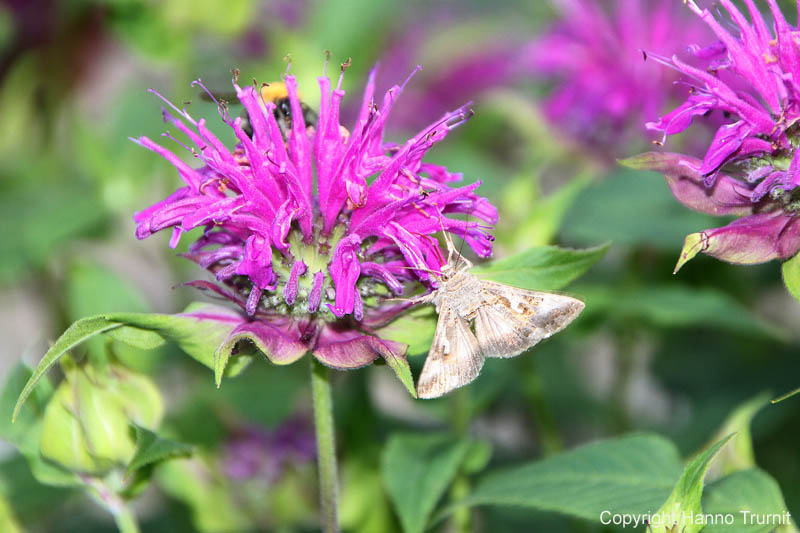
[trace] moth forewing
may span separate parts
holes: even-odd
[[[488,281],[480,280],[476,278],[478,282],[482,298],[482,305],[478,308],[475,318],[475,332],[483,355],[489,357],[509,358],[520,354],[542,340],[562,330],[579,315],[584,306],[582,301],[567,296],[523,289]]]
[[[435,304],[439,316],[432,346],[427,357],[417,385],[417,393],[420,398],[435,398],[473,381],[479,374],[485,357],[509,358],[520,354],[540,341],[562,330],[580,314],[584,307],[582,301],[566,296],[518,288],[491,281],[481,280],[467,271],[473,265],[459,253],[453,263],[454,245],[442,227],[448,250],[448,263],[441,268],[441,276],[437,276],[438,288],[429,295],[417,299],[415,303],[430,302]],[[470,327],[470,323],[475,320],[475,334]]]
[[[420,398],[426,399],[437,398],[448,392],[471,382],[479,375],[484,359],[477,339],[470,329],[469,322],[458,314],[454,308],[441,306],[437,326],[432,345],[427,357],[417,385],[417,393]]]

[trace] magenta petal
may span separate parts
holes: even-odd
[[[735,152],[741,147],[744,140],[752,131],[752,126],[743,119],[735,123],[721,126],[717,131],[700,168],[701,174],[709,174],[715,171],[726,161],[729,156]]]
[[[290,324],[284,327],[276,327],[266,320],[255,320],[251,322],[245,322],[234,329],[219,350],[219,352],[230,351],[239,341],[246,340],[252,342],[272,363],[280,365],[292,364],[309,350],[299,339],[296,326]]]
[[[674,197],[685,206],[700,212],[715,215],[751,215],[753,206],[750,200],[750,191],[744,183],[724,174],[719,174],[711,187],[705,187],[704,177],[698,170],[702,163],[699,159],[675,153],[648,152],[620,161],[623,165],[637,169],[657,171],[664,175]]]
[[[727,262],[737,264],[757,264],[776,259],[786,259],[796,254],[800,247],[800,226],[796,217],[779,212],[757,214],[739,219],[724,227],[712,229],[688,236],[683,253],[688,259],[680,259],[679,266],[696,254],[701,252]]]
[[[336,330],[336,326],[329,326],[322,331],[316,347],[313,351],[313,355],[321,362],[327,366],[340,369],[352,369],[366,366],[379,357],[403,357],[407,348],[404,344],[392,341],[384,340],[368,335],[364,335],[351,329]]]
[[[339,241],[333,254],[333,259],[330,266],[330,272],[336,291],[334,306],[328,306],[337,317],[352,313],[356,302],[356,283],[360,275],[361,270],[358,256],[361,240],[358,235],[352,234]]]

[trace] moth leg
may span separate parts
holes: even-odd
[[[433,298],[433,293],[427,293],[419,295],[410,298],[388,298],[383,301],[399,301],[408,302],[414,305],[420,304],[427,303],[431,302]]]

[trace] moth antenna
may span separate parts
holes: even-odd
[[[453,254],[455,250],[455,246],[450,235],[445,229],[442,220],[443,216],[440,210],[439,213],[439,219],[440,227],[444,237],[446,245],[448,249],[448,255],[447,264],[452,264]]]
[[[457,261],[464,261],[470,267],[472,266],[471,262],[465,259],[462,254],[463,247],[466,241],[467,231],[469,228],[469,215],[467,215],[467,219],[464,231],[464,236],[460,245],[458,251]]]
[[[423,267],[401,266],[397,266],[399,267],[393,267],[400,269],[417,270],[421,271],[438,276],[440,276],[440,273]]]

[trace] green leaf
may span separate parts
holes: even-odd
[[[727,435],[734,434],[731,445],[724,448],[720,453],[714,465],[715,472],[720,471],[724,476],[737,471],[756,467],[751,431],[751,424],[754,417],[769,401],[769,394],[763,393],[742,403],[733,410],[710,441],[715,443]]]
[[[432,306],[417,306],[378,331],[380,337],[409,345],[407,356],[413,356],[427,354],[431,346],[436,327],[437,316],[435,310]]]
[[[97,316],[79,320],[71,325],[51,347],[37,366],[18,397],[12,416],[12,421],[16,419],[23,405],[28,397],[33,391],[39,381],[52,366],[69,350],[88,339],[108,330],[119,327],[119,323],[113,322],[102,316]]]
[[[406,388],[413,398],[417,398],[417,396],[414,381],[408,361],[405,356],[397,356],[388,351],[384,356],[385,363],[395,372],[397,377]]]
[[[782,274],[784,283],[787,289],[796,300],[800,301],[800,252],[788,260],[782,263]]]
[[[618,438],[595,442],[543,460],[494,472],[479,481],[471,495],[458,505],[513,505],[548,511],[554,511],[599,522],[602,511],[639,514],[653,511],[665,500],[681,471],[679,454],[671,442],[657,435],[635,434]]]
[[[171,497],[186,504],[191,513],[193,529],[200,532],[218,532],[253,531],[257,529],[246,512],[238,505],[232,489],[212,470],[202,460],[194,459],[178,459],[164,463],[155,471],[159,488]]]
[[[24,452],[38,452],[38,431],[43,413],[49,399],[53,393],[53,388],[48,380],[41,380],[33,388],[30,394],[30,401],[19,412],[14,423],[12,423],[12,415],[17,398],[32,375],[32,370],[23,364],[18,364],[11,371],[5,381],[0,398],[0,436],[5,440]]]
[[[774,531],[791,531],[789,515],[780,489],[776,481],[766,473],[758,469],[750,469],[736,472],[707,486],[703,498],[703,507],[704,513],[712,515],[720,514],[733,516],[733,524],[709,524],[702,532],[707,533],[768,533]],[[764,517],[778,515],[780,521],[764,524]],[[763,524],[758,525],[753,514],[757,516]],[[775,526],[788,526],[784,529]]]
[[[145,350],[154,349],[164,345],[165,339],[159,334],[155,332],[125,325],[121,325],[120,327],[107,331],[109,337],[133,347]]]
[[[135,454],[127,466],[125,476],[129,476],[134,472],[146,466],[170,459],[181,457],[188,457],[193,453],[193,449],[190,445],[161,437],[152,431],[146,428],[136,425],[132,425],[135,429],[137,437]]]
[[[114,330],[124,326],[128,328],[117,334],[116,338],[121,341],[130,342],[135,346],[158,345],[154,335],[173,341],[186,353],[209,368],[214,368],[214,353],[217,347],[225,341],[237,324],[244,319],[234,310],[209,304],[197,303],[189,306],[183,313],[175,314],[123,313],[110,313],[82,319],[72,324],[52,346],[40,362],[20,394],[13,415],[14,419],[31,392],[43,375],[69,350],[81,343],[101,333]],[[226,370],[227,375],[237,375],[252,359],[252,354],[244,357],[236,357]]]
[[[0,397],[0,437],[15,446],[27,461],[31,472],[39,483],[54,486],[73,486],[81,483],[75,474],[67,471],[44,459],[40,453],[40,443],[44,410],[53,393],[53,388],[48,380],[43,379],[34,385],[27,402],[19,411],[13,423],[12,416],[17,399],[32,375],[32,370],[23,364],[18,364],[9,374]]]
[[[381,457],[381,468],[385,486],[406,533],[418,533],[424,531],[432,512],[454,478],[471,447],[468,441],[455,439],[447,435],[393,435],[388,441]]]
[[[5,188],[0,198],[0,228],[4,228],[0,242],[0,257],[4,258],[0,266],[0,282],[7,282],[19,275],[29,271],[31,267],[38,267],[47,261],[58,247],[78,237],[96,233],[108,215],[93,190],[80,186],[76,179],[64,184],[56,183],[51,180],[46,185],[47,194],[42,194],[42,186],[27,185],[10,190]],[[15,183],[23,182],[23,176],[17,176]]]
[[[778,403],[794,396],[800,393],[800,387],[798,387],[798,388],[791,391],[782,395],[775,399],[771,400],[771,403]]]
[[[693,211],[676,201],[662,175],[655,172],[627,169],[621,169],[604,179],[596,181],[579,195],[565,218],[570,222],[562,228],[562,237],[569,242],[584,244],[609,240],[622,245],[642,245],[667,250],[680,248],[685,236],[700,229],[719,226],[721,219]]]
[[[538,198],[537,191],[538,187],[536,178],[526,173],[516,178],[505,187],[499,210],[504,214],[501,220],[502,226],[497,229],[496,236],[504,248],[512,250],[526,249],[532,246],[549,244],[557,233],[567,211],[579,194],[591,183],[591,179],[584,175],[571,180],[544,198]]]
[[[206,303],[194,303],[181,313],[177,314],[115,313],[105,316],[119,323],[154,332],[166,339],[176,343],[183,351],[199,362],[213,370],[215,362],[214,352],[228,337],[232,331],[244,319],[234,310]],[[251,361],[252,357],[234,357],[226,369],[226,375],[231,376],[236,375]]]
[[[669,533],[673,531],[679,531],[687,533],[698,533],[702,528],[702,524],[698,524],[692,517],[702,513],[701,500],[703,492],[703,484],[705,475],[713,458],[734,434],[731,434],[722,439],[690,461],[667,500],[655,514],[661,517],[658,524],[654,521],[652,528],[653,533]]]
[[[552,246],[543,246],[535,247],[521,253],[472,268],[469,272],[482,279],[494,281],[525,289],[542,290],[556,290],[562,288],[583,274],[594,264],[602,258],[610,247],[610,242],[596,247],[585,249],[569,249]]]
[[[757,316],[726,293],[713,288],[698,288],[672,283],[668,285],[650,285],[646,287],[615,287],[607,285],[584,285],[572,287],[572,292],[580,296],[586,303],[584,314],[607,318],[611,317],[627,320],[643,321],[661,327],[713,326],[739,333],[746,333],[782,339],[787,336],[785,332]]]

